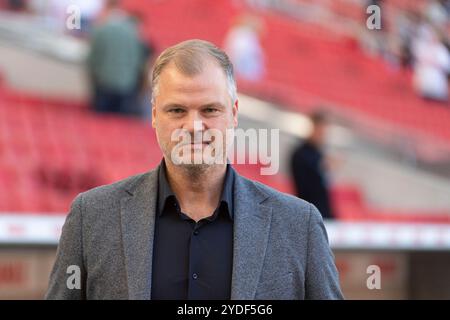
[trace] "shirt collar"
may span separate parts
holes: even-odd
[[[158,206],[157,212],[160,217],[163,214],[168,198],[173,198],[178,202],[174,193],[167,179],[166,171],[166,167],[164,159],[161,162],[158,174]],[[223,189],[218,207],[221,205],[224,205],[228,212],[230,218],[233,219],[234,206],[233,197],[234,184],[235,172],[231,165],[228,162],[227,166]]]

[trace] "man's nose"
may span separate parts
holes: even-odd
[[[183,126],[183,129],[187,130],[188,132],[192,134],[199,131],[204,131],[205,127],[205,125],[198,111],[192,111],[187,118],[186,121]]]

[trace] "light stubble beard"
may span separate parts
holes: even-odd
[[[227,156],[229,149],[233,144],[234,134],[234,128],[232,127],[226,130],[231,130],[229,137],[227,132],[227,134],[222,141],[222,150],[219,156],[221,158],[219,163],[213,161],[210,163],[206,162],[198,163],[179,163],[175,164],[172,160],[172,154],[173,150],[170,146],[170,143],[160,143],[161,150],[162,150],[165,157],[166,161],[170,161],[172,165],[176,167],[181,168],[188,177],[194,181],[200,180],[209,171],[216,167],[222,166],[227,164],[228,160]]]
[[[198,181],[209,171],[214,167],[219,166],[224,164],[210,163],[184,163],[176,164],[171,160],[172,152],[170,146],[166,144],[161,146],[162,150],[166,161],[170,161],[171,164],[176,167],[182,169],[187,176],[194,181]],[[226,157],[223,163],[227,164]]]

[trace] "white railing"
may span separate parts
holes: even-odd
[[[434,250],[450,250],[450,224],[395,223],[385,223],[325,221],[331,247],[336,250]],[[0,214],[0,245],[57,245],[66,216],[61,214],[46,215],[42,214],[5,214]]]

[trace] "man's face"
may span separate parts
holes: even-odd
[[[237,127],[237,116],[238,102],[233,103],[229,94],[227,80],[224,72],[214,61],[206,61],[202,72],[193,76],[186,76],[177,69],[174,64],[167,65],[160,75],[158,89],[158,94],[155,98],[152,110],[152,125],[156,130],[158,141],[166,160],[176,164],[181,160],[186,163],[194,164],[199,159],[206,159],[209,155],[218,156],[217,151],[223,151],[226,156],[227,134],[227,130]],[[206,133],[219,133],[221,141],[217,141]],[[185,139],[179,136],[177,132],[184,134]]]

